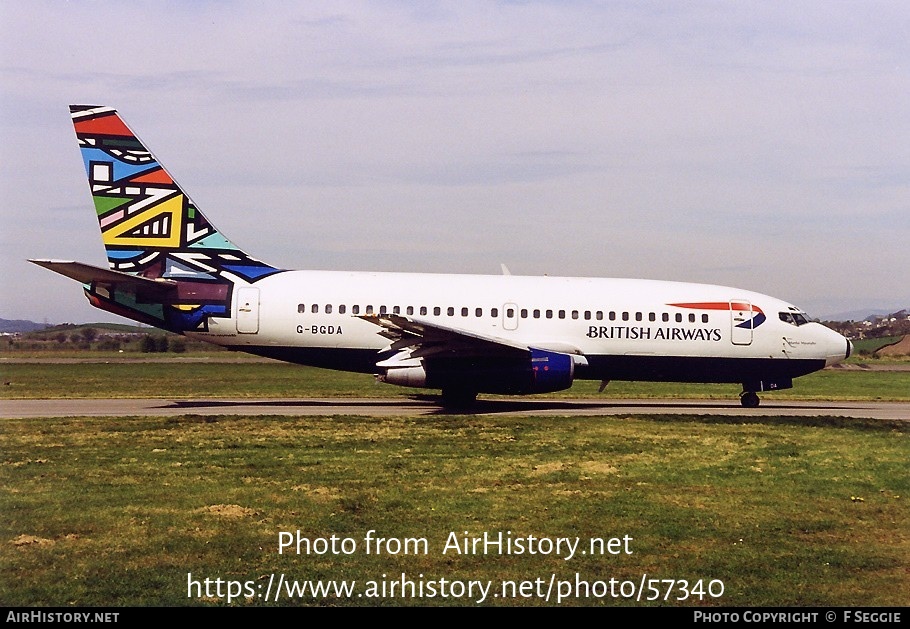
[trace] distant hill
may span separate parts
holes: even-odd
[[[876,354],[883,356],[899,356],[910,355],[910,335],[905,335],[899,342],[887,345],[877,350]]]
[[[882,309],[868,309],[845,312],[822,316],[821,319],[825,321],[862,321],[867,320],[871,321],[876,320],[888,315],[906,313],[908,309],[903,309],[895,308],[890,310]]]
[[[32,332],[47,329],[48,324],[34,322],[27,320],[7,320],[0,317],[0,333],[11,334]]]
[[[101,323],[91,323],[77,324],[67,323],[52,325],[25,320],[8,320],[0,318],[0,333],[11,334],[29,334],[38,333],[42,336],[55,334],[61,332],[74,332],[81,331],[87,328],[93,328],[100,332],[121,333],[154,333],[160,331],[145,325],[133,324]]]
[[[76,324],[66,323],[62,324],[43,328],[30,335],[33,338],[49,338],[61,332],[71,333],[80,332],[88,328],[93,328],[97,333],[130,334],[145,334],[152,333],[165,334],[161,331],[147,326],[140,326],[136,324],[94,323]]]

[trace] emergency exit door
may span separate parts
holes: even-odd
[[[516,330],[519,323],[519,310],[517,305],[513,303],[507,303],[503,305],[502,318],[503,330]]]

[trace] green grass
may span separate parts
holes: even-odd
[[[222,605],[225,598],[187,597],[187,578],[223,578],[265,587],[271,573],[299,580],[400,578],[505,580],[566,579],[638,581],[642,578],[722,580],[725,595],[664,604],[764,606],[907,605],[910,555],[906,424],[843,419],[619,418],[402,417],[392,418],[180,417],[3,420],[0,443],[0,601],[8,605]],[[188,364],[177,359],[161,363],[0,364],[0,397],[390,397],[415,391],[373,383],[372,377],[274,363]],[[486,532],[588,539],[632,536],[633,555],[563,558],[542,555],[462,556],[441,553],[448,532],[475,536]],[[826,370],[797,380],[793,390],[766,394],[766,399],[909,399],[910,372]],[[736,386],[614,382],[600,395],[595,382],[580,382],[561,397],[736,397]],[[349,537],[360,545],[353,555],[277,555],[278,533],[299,530],[308,538]],[[391,539],[426,538],[430,552],[419,555],[365,555],[362,542],[369,529]],[[330,596],[282,601],[278,604],[474,604],[463,599],[335,598]],[[546,605],[540,598],[487,599],[486,605]],[[570,598],[561,604],[634,604],[622,599]],[[233,605],[265,604],[259,599],[239,599]]]
[[[902,335],[893,336],[853,340],[854,350],[856,355],[865,354],[871,354],[885,346],[895,343],[901,340],[903,337]]]
[[[303,367],[282,363],[245,362],[237,364],[184,363],[177,361],[164,362],[55,364],[51,363],[0,364],[3,382],[9,384],[0,389],[0,396],[8,398],[55,398],[78,397],[88,398],[173,397],[260,397],[273,398],[319,396],[395,396],[405,390],[395,387],[378,385],[371,376]]]
[[[371,375],[345,373],[280,363],[244,362],[233,364],[187,363],[174,359],[159,363],[0,363],[0,398],[65,398],[152,397],[173,398],[238,397],[261,398],[332,397],[392,397],[429,392],[376,383]],[[794,389],[764,394],[767,399],[895,400],[910,401],[910,371],[825,370],[796,380]],[[705,398],[736,399],[741,387],[736,385],[612,382],[603,394],[598,393],[599,382],[579,381],[571,389],[545,397],[640,398]]]
[[[906,424],[842,419],[607,418],[405,417],[387,418],[187,417],[174,418],[81,418],[3,421],[0,452],[0,602],[13,606],[222,605],[225,599],[187,597],[187,577],[249,581],[264,588],[273,573],[300,580],[399,578],[508,580],[565,579],[640,581],[644,573],[649,578],[723,581],[724,596],[668,604],[758,606],[906,606],[910,582],[908,442]],[[497,533],[589,539],[631,536],[631,555],[577,556],[568,561],[554,555],[460,555],[442,552],[448,533]],[[299,530],[306,538],[350,537],[359,545],[353,555],[277,554],[278,532]],[[283,604],[349,605],[474,604],[470,599],[337,598],[332,596],[279,601]],[[365,554],[362,540],[370,529],[387,538],[426,538],[427,554]],[[600,605],[636,604],[627,600],[570,598],[562,604]],[[492,605],[542,605],[541,598],[487,599]],[[264,604],[262,600],[239,598],[234,605]]]

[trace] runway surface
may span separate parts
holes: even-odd
[[[740,416],[744,417],[819,416],[910,421],[910,403],[799,401],[774,401],[765,399],[757,409],[742,408],[736,400],[631,399],[623,400],[560,399],[481,400],[469,410],[453,411],[443,409],[432,399],[314,398],[310,399],[200,399],[196,400],[142,399],[78,399],[0,400],[0,418],[21,418],[87,416],[261,415],[314,416],[339,415],[353,415],[379,417],[396,416],[428,416],[446,414],[545,416],[605,416],[663,414]]]

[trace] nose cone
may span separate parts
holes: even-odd
[[[853,345],[851,341],[838,333],[826,328],[827,332],[825,345],[826,349],[826,366],[837,364],[849,358],[853,350]]]

